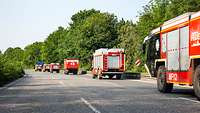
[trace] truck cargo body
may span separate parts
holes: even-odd
[[[110,77],[108,78],[113,78],[111,77],[115,76],[119,79],[121,76],[121,74],[123,74],[125,70],[125,57],[124,50],[122,49],[99,49],[98,51],[97,49],[93,56],[93,75],[94,79],[96,77],[102,78],[102,77],[107,75],[108,76]]]
[[[79,65],[79,60],[77,59],[72,58],[70,59],[64,59],[64,73],[67,74],[71,73],[76,74],[78,73]]]
[[[154,40],[158,42],[156,46],[159,47],[155,51],[159,52],[159,57],[155,58],[154,61],[154,65],[153,69],[157,72],[158,83],[157,81],[158,90],[162,92],[169,92],[173,89],[173,84],[187,85],[194,86],[194,90],[196,95],[197,95],[198,99],[200,99],[200,12],[196,12],[198,13],[187,13],[183,15],[177,17],[163,23],[163,25],[153,31],[152,32],[149,38],[146,42],[150,40]],[[151,60],[150,56],[147,60]]]
[[[55,71],[58,73],[60,72],[61,66],[59,63],[51,63],[50,66],[50,73],[54,73],[52,72]]]

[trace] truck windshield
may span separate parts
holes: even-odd
[[[160,50],[159,52],[160,48],[160,43],[159,45],[160,41],[160,40],[159,36],[160,38],[159,34],[157,35],[152,35],[148,40],[147,39],[143,45],[143,50],[146,55],[148,61],[148,59],[154,59],[159,58],[160,54]]]

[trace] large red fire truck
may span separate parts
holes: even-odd
[[[76,74],[78,73],[79,65],[79,60],[74,58],[67,58],[69,59],[64,59],[64,73],[67,74],[71,73]]]
[[[147,66],[149,69],[151,74],[157,76],[157,87],[160,92],[171,92],[173,88],[173,84],[186,85],[192,86],[193,84],[194,91],[198,99],[200,100],[200,12],[195,13],[187,13],[177,17],[165,22],[158,28],[153,30],[149,36],[145,38],[144,43],[143,49],[146,50],[147,60]]]
[[[99,77],[97,78],[102,79],[102,77],[107,75],[109,78],[113,78],[115,75],[117,79],[120,79],[122,74],[125,72],[125,58],[124,49],[119,49],[117,48],[113,49],[109,49],[104,48],[96,50],[94,54],[93,55],[93,71],[92,69],[93,74],[93,78]]]

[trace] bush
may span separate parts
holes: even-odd
[[[16,61],[12,61],[3,57],[4,56],[0,56],[0,86],[1,86],[14,80],[21,77],[25,74],[21,64],[21,62]]]

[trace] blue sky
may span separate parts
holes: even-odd
[[[67,27],[69,22],[71,22],[71,16],[80,10],[93,8],[99,10],[103,12],[108,12],[113,13],[118,16],[119,19],[124,18],[125,20],[129,20],[136,21],[137,19],[138,12],[142,10],[142,6],[146,5],[149,0],[0,0],[0,50],[5,51],[9,47],[23,47],[36,41],[42,41],[52,32],[56,30],[58,26]]]

